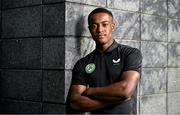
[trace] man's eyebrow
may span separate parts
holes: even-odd
[[[111,21],[104,21],[100,23],[104,23],[108,22],[109,23]]]
[[[110,23],[110,21],[101,21],[103,22],[99,22],[102,23]],[[96,22],[92,22],[92,24],[99,24]]]

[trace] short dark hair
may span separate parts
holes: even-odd
[[[91,16],[97,13],[106,13],[112,17],[113,19],[113,14],[111,13],[112,12],[104,8],[97,8],[93,10],[88,16],[88,25],[90,25],[91,21]]]

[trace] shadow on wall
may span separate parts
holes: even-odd
[[[77,22],[75,24],[75,41],[76,39],[75,43],[77,50],[77,52],[76,57],[83,57],[90,53],[90,52],[94,50],[95,46],[95,43],[93,39],[91,39],[93,38],[88,36],[91,36],[89,32],[88,25],[86,25],[85,21],[87,21],[85,17],[86,16],[81,15],[77,20]],[[75,58],[75,62],[76,60],[77,58]]]
[[[83,16],[80,16],[77,20],[77,22],[75,24],[75,44],[77,52],[77,54],[75,54],[75,56],[73,60],[71,61],[75,61],[77,58],[78,57],[81,55],[81,36],[83,35],[84,29],[84,22],[85,20]],[[83,114],[80,112],[75,111],[72,107],[71,109],[70,102],[70,95],[71,95],[69,91],[71,90],[69,89],[66,100],[66,114]],[[70,85],[72,82],[71,80],[71,82]]]
[[[85,20],[83,16],[80,16],[77,20],[75,28],[75,33],[76,43],[78,54],[76,55],[81,55],[81,36],[83,35],[84,29],[84,22]]]

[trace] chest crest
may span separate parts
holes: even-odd
[[[85,67],[85,70],[87,74],[89,74],[93,73],[96,68],[95,64],[94,63],[89,63],[91,64],[87,64]]]

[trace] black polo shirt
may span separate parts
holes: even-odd
[[[118,44],[118,43],[114,41],[112,45],[103,53],[102,53],[97,50],[96,49],[85,57],[79,60],[75,65],[73,69],[72,84],[73,85],[83,85],[91,87],[101,87],[106,86],[119,81],[121,80],[121,76],[124,71],[133,70],[138,72],[141,73],[141,70],[142,56],[139,50],[135,48],[133,48],[129,46]],[[131,100],[128,101],[120,104],[109,106],[105,108],[94,111],[91,113],[108,113],[131,114],[136,113],[136,90]]]

